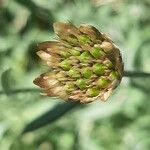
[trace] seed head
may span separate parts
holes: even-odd
[[[87,103],[98,99],[106,101],[114,89],[118,86],[121,81],[123,73],[123,65],[121,56],[119,50],[112,40],[104,34],[99,31],[94,27],[86,24],[81,25],[79,28],[70,23],[64,23],[58,22],[54,24],[54,31],[58,36],[58,41],[49,41],[41,43],[38,46],[39,51],[37,53],[38,56],[45,61],[52,71],[43,74],[34,80],[34,83],[44,89],[42,94],[48,96],[60,97],[65,100],[70,100],[79,101],[83,103]]]

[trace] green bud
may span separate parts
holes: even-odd
[[[91,97],[94,97],[99,95],[99,90],[95,87],[91,87],[93,88],[89,88],[86,92],[87,95]]]
[[[102,78],[100,78],[97,82],[97,86],[100,88],[105,88],[109,85],[110,81],[104,77]]]
[[[81,63],[82,68],[83,67],[85,67],[89,66],[89,63]]]
[[[84,70],[83,68],[81,72],[82,74],[85,78],[90,78],[93,74],[92,70],[91,70],[88,68],[84,68]]]
[[[70,92],[76,89],[76,86],[75,85],[71,83],[67,83],[64,87],[64,89],[68,92]]]
[[[79,72],[76,70],[78,69],[72,68],[68,71],[68,75],[71,77],[75,78],[79,78],[81,76]]]
[[[90,52],[91,53],[93,57],[98,58],[99,58],[105,54],[101,48],[95,47],[93,48],[92,49]]]
[[[81,54],[79,50],[75,49],[71,49],[70,52],[71,54],[75,56],[79,56]]]
[[[77,45],[78,43],[78,39],[73,35],[69,35],[71,36],[67,38],[67,40],[70,44]]]
[[[112,80],[113,80],[117,79],[119,74],[118,73],[117,71],[112,71],[109,76],[111,79]]]
[[[76,85],[82,90],[86,88],[86,80],[82,79],[80,79],[76,81]]]
[[[66,58],[70,57],[71,54],[70,53],[66,51],[63,51],[59,54],[62,56]]]
[[[89,60],[91,57],[90,53],[87,51],[83,52],[79,57],[79,60],[82,62],[86,63],[90,61]]]
[[[84,44],[86,44],[90,42],[90,37],[86,35],[81,35],[81,37],[80,35],[78,39],[79,41],[80,42]]]
[[[94,64],[92,68],[93,68],[93,72],[97,75],[101,75],[105,73],[105,67],[101,64],[98,63]]]
[[[109,68],[113,68],[114,67],[113,63],[109,60],[104,61],[104,64]]]
[[[71,64],[72,63],[68,60],[66,59],[60,63],[60,67],[67,71],[68,70],[72,67]]]

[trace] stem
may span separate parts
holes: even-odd
[[[23,93],[30,92],[40,92],[40,89],[34,88],[23,88],[21,89],[15,89],[10,91],[9,94]],[[0,94],[4,94],[6,93],[2,90],[1,89]]]
[[[143,72],[135,71],[124,71],[124,75],[122,76],[127,77],[131,77],[129,78],[133,77],[135,78],[138,77],[142,77],[140,78],[144,77],[142,78],[149,77],[150,77],[150,73]]]
[[[123,77],[128,77],[133,78],[142,77],[140,78],[150,77],[150,73],[143,72],[133,71],[124,71],[124,73]],[[15,89],[9,92],[11,93],[8,94],[14,94],[19,93],[23,92],[21,93],[32,92],[39,92],[40,90],[41,89],[33,88],[24,88],[20,89]],[[0,96],[2,94],[6,94],[5,93],[2,89],[0,92]]]

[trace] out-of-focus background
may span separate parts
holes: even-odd
[[[1,78],[0,83],[0,150],[150,150],[150,79],[142,78],[123,78],[121,85],[117,89],[107,102],[98,101],[73,109],[55,122],[50,122],[46,125],[37,129],[22,135],[21,133],[28,124],[40,116],[44,116],[43,114],[48,112],[58,104],[64,104],[60,99],[46,97],[40,96],[38,89],[32,82],[35,77],[48,70],[47,66],[36,56],[36,45],[40,42],[55,39],[56,37],[53,32],[53,23],[57,21],[69,21],[78,26],[82,23],[87,23],[93,25],[110,36],[119,47],[122,54],[125,66],[125,70],[132,70],[150,72],[150,0],[58,0],[0,0],[0,74]],[[42,124],[48,118],[40,118],[36,125]],[[51,115],[59,117],[59,110],[55,109]],[[47,117],[52,117],[48,115]]]

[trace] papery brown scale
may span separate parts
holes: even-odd
[[[93,99],[92,98],[88,98],[85,92],[86,91],[75,90],[77,91],[74,91],[72,95],[69,96],[69,99],[77,101],[80,100],[81,103],[85,103],[93,101]]]
[[[50,74],[45,73],[43,74],[42,74],[32,82],[35,82],[33,83],[41,87],[42,88],[47,89],[47,88],[56,86],[56,83],[58,86],[58,80],[56,79],[54,74],[52,72],[51,74],[49,73]]]
[[[66,24],[59,22],[57,22],[53,24],[54,30],[54,31],[60,38],[65,35],[65,36],[72,35],[78,36],[80,33],[77,27],[76,28],[73,24],[69,23],[64,23]]]
[[[102,41],[103,39],[102,35],[95,27],[88,25],[84,24],[79,27],[80,32],[81,32],[88,35],[91,39],[91,40],[96,42],[97,39],[98,41],[98,39]]]
[[[92,47],[90,46],[92,45],[86,44],[82,44],[84,45],[80,45],[83,50],[88,51],[90,52]]]
[[[112,56],[110,60],[112,61],[115,67],[115,70],[117,70],[119,74],[120,80],[123,75],[123,63],[119,63],[122,62],[122,57],[121,59],[120,53],[118,48],[116,48],[112,50],[111,55]]]
[[[60,42],[54,41],[48,41],[50,42],[45,42],[41,43],[38,45],[38,49],[41,50],[45,51],[50,54],[56,54],[54,53],[59,54],[62,49],[63,51],[63,47],[64,48]]]
[[[57,41],[46,41],[41,43],[40,42],[37,46],[39,51],[40,50],[44,50],[53,46],[57,47],[56,46],[60,43]]]
[[[47,65],[51,67],[55,67],[58,66],[61,59],[58,55],[54,54],[50,54],[44,51],[38,51],[37,54],[42,60],[46,61]]]
[[[50,59],[51,55],[48,53],[44,51],[41,50],[37,52],[37,54],[42,60],[47,61]]]
[[[52,58],[56,60],[60,60],[60,56],[56,53],[52,53],[46,50],[41,50],[37,52],[37,54],[40,58],[44,60],[48,60],[52,59]]]
[[[67,99],[68,97],[67,93],[65,92],[63,88],[65,87],[61,86],[58,80],[56,80],[56,78],[55,74],[42,74],[42,75],[34,80],[34,84],[38,85],[39,86],[44,90],[41,94],[43,95],[52,96],[54,97],[59,96],[60,98]]]
[[[48,89],[46,89],[46,92],[48,96],[60,96],[61,93],[62,95],[62,91],[64,94],[63,87],[58,85],[59,86],[51,87]]]
[[[110,42],[106,41],[102,42],[101,47],[105,52],[106,52],[107,56],[111,62],[112,62],[115,67],[115,68],[119,73],[120,77],[122,77],[123,73],[123,64],[122,62],[121,64],[122,60],[119,50],[111,40],[108,41]]]

